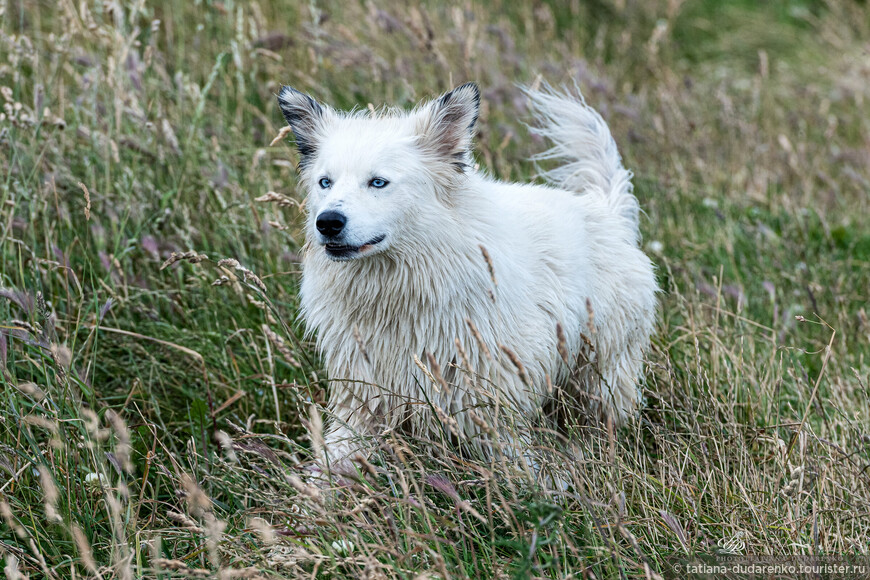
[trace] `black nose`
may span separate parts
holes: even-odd
[[[341,233],[347,221],[345,215],[337,211],[330,210],[322,213],[316,218],[316,229],[323,235],[329,237],[334,237]]]

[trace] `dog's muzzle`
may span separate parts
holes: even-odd
[[[387,235],[379,235],[364,244],[357,246],[345,244],[332,243],[330,242],[324,243],[324,249],[329,257],[336,260],[349,260],[367,251],[383,241]]]

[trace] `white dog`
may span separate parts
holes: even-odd
[[[517,433],[517,419],[534,422],[554,385],[572,384],[594,416],[624,420],[637,410],[643,355],[654,327],[657,287],[651,262],[638,246],[638,203],[605,120],[579,97],[546,91],[527,91],[540,123],[538,131],[555,145],[538,159],[563,159],[565,164],[544,174],[551,186],[503,183],[475,169],[470,153],[480,97],[476,84],[466,84],[412,111],[338,112],[289,87],[283,87],[277,101],[294,134],[300,155],[300,177],[308,194],[307,244],[304,252],[301,303],[308,330],[315,332],[331,382],[329,407],[333,416],[325,438],[327,462],[347,468],[347,461],[364,448],[364,436],[392,428],[433,439],[449,434],[473,445],[491,446],[490,435]]]

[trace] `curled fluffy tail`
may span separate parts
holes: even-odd
[[[553,169],[542,172],[542,176],[554,186],[579,193],[603,195],[614,212],[628,221],[631,227],[637,230],[639,214],[638,203],[632,192],[632,173],[624,168],[615,142],[606,123],[599,113],[586,104],[579,91],[574,95],[567,92],[561,94],[548,86],[541,90],[526,90],[536,115],[537,125],[532,131],[551,140],[554,147],[536,156],[534,161],[560,159],[564,163]]]

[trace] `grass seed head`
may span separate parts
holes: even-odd
[[[43,494],[45,515],[48,520],[60,523],[63,522],[63,519],[57,510],[57,505],[59,497],[59,492],[49,469],[44,465],[40,465],[39,469],[40,479],[40,484]]]

